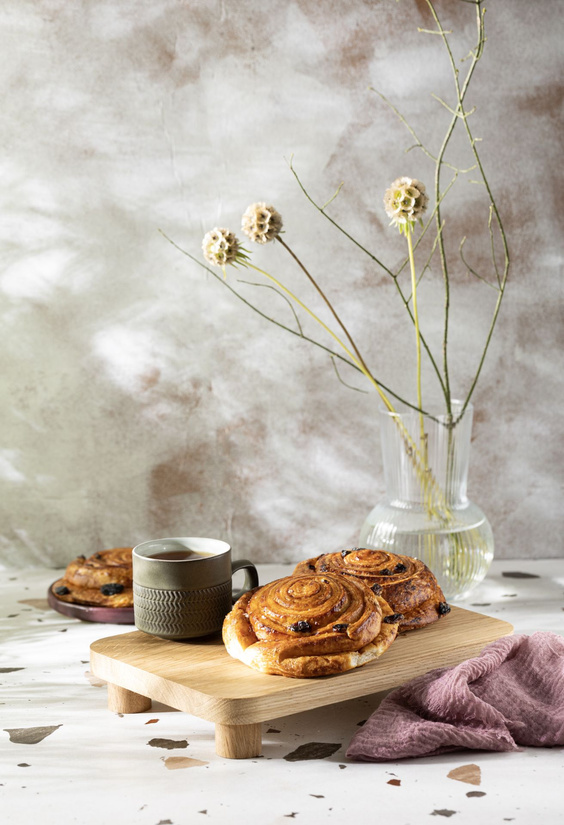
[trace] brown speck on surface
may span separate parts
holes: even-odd
[[[466,796],[470,798],[477,798],[485,796],[486,794],[485,792],[477,791],[470,791],[466,793]]]
[[[173,825],[172,820],[168,819],[164,820],[160,820],[157,824],[158,825]]]
[[[174,770],[208,765],[208,762],[188,757],[168,757],[166,758],[162,757],[165,767],[169,770]]]
[[[394,786],[401,786],[401,780],[397,779],[391,779],[387,781],[387,784]]]
[[[289,814],[284,815],[285,818],[295,818],[296,816],[299,812],[292,812]]]
[[[31,765],[27,763],[18,763],[17,767],[30,767]]]
[[[54,726],[45,726],[25,728],[7,729],[3,730],[9,734],[10,741],[17,744],[37,744],[50,735],[62,725],[56,725]]]
[[[267,733],[280,733],[281,731],[272,727],[267,730]]]
[[[156,723],[160,720],[156,718],[153,719],[151,719],[146,722],[145,721],[145,725]]]
[[[491,603],[474,603],[470,605],[472,606],[481,607],[486,607],[491,606]]]
[[[180,749],[186,748],[188,744],[187,740],[176,740],[161,738],[153,738],[147,742],[148,746],[169,749]]]
[[[339,764],[339,769],[344,769],[348,766],[344,764]]]
[[[471,763],[451,770],[447,775],[448,778],[474,785],[481,785],[481,770],[478,765]]]
[[[300,761],[322,759],[326,758],[334,754],[341,746],[342,744],[311,742],[300,746],[295,750],[283,757],[285,761],[293,762]]]
[[[453,810],[447,809],[436,809],[429,815],[440,816],[449,817],[457,813],[458,812]]]
[[[502,574],[503,577],[519,579],[529,579],[540,578],[540,575],[519,571],[503,571]]]
[[[39,599],[34,599],[17,600],[19,604],[24,604],[39,610],[47,611],[51,609],[47,600],[48,599]]]
[[[19,671],[24,669],[26,668],[20,667],[0,667],[0,673],[9,673]]]

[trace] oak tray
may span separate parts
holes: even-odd
[[[452,606],[451,613],[432,625],[397,637],[393,644],[379,659],[346,673],[322,677],[301,679],[261,674],[228,655],[219,635],[197,640],[180,642],[161,639],[138,631],[101,639],[91,644],[91,670],[98,677],[108,682],[108,706],[113,712],[132,713],[148,711],[153,700],[214,723],[216,753],[226,758],[252,758],[261,753],[261,722],[388,690],[433,669],[457,664],[480,653],[487,644],[514,631],[510,623]]]

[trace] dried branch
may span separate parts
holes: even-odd
[[[354,386],[344,381],[339,373],[338,368],[336,362],[334,358],[331,359],[334,370],[339,381],[346,387],[355,391],[368,394],[368,391]]]
[[[478,365],[459,417],[463,415],[471,399],[483,366],[499,313],[509,271],[510,260],[507,240],[497,205],[485,174],[477,148],[478,139],[473,137],[468,118],[461,118],[483,184],[487,190],[490,201],[490,215],[489,222],[493,264],[499,286],[499,291],[490,327]],[[453,75],[459,111],[463,112],[463,102],[474,71],[483,53],[485,44],[484,17],[485,10],[481,10],[481,0],[474,0],[476,11],[477,44],[471,55],[471,63],[463,84],[460,85],[459,74],[446,33],[443,29],[431,0],[426,0],[439,30],[447,51]],[[443,343],[445,382],[448,387],[448,368],[446,359],[448,336],[448,313],[449,287],[445,253],[441,235],[440,246],[445,286],[446,303],[445,310],[445,326]],[[491,225],[494,215],[496,220],[502,241],[504,256],[503,274],[498,273]],[[438,157],[440,161],[459,118],[457,114],[453,119]],[[436,193],[440,188],[440,163],[438,161],[436,169]]]
[[[328,353],[335,363],[334,359],[338,359],[343,363],[363,374],[364,370],[356,363],[340,353],[334,351],[319,341],[304,334],[301,325],[298,320],[299,331],[291,328],[263,312],[254,304],[246,299],[236,290],[231,286],[229,282],[197,258],[185,250],[168,236],[165,232],[159,229],[159,233],[176,249],[210,274],[220,283],[247,306],[263,318],[301,339],[310,343]],[[378,379],[371,375],[371,382],[378,385],[383,391],[394,398],[399,402],[418,412],[423,412],[433,418],[429,414],[419,410],[415,405],[402,397],[389,387]],[[271,286],[279,295],[288,300],[282,292]],[[264,274],[260,269],[251,265],[252,268]],[[270,285],[255,284],[259,286],[270,286]]]
[[[409,305],[409,300],[405,296],[397,278],[398,273],[394,273],[390,268],[386,266],[348,232],[335,220],[328,215],[313,199],[303,184],[294,167],[291,158],[289,164],[290,169],[303,193],[309,201],[324,217],[372,260],[378,264],[393,280],[396,288],[410,317],[411,321],[415,323],[412,311]],[[421,335],[421,342],[434,369],[443,393],[445,392],[441,374],[431,351],[423,335]],[[400,272],[404,268],[405,263],[400,267]],[[413,408],[418,409],[410,404]]]

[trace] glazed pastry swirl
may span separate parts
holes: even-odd
[[[258,639],[289,638],[290,648],[298,638],[300,651],[305,654],[311,652],[331,652],[355,645],[359,647],[371,640],[378,634],[382,617],[376,598],[373,594],[367,594],[352,582],[335,576],[322,574],[297,577],[288,577],[266,585],[253,596],[249,604],[249,621]],[[346,632],[339,634],[333,629],[338,624],[347,626]]]
[[[400,632],[424,626],[433,622],[450,610],[434,575],[421,560],[380,550],[361,548],[352,548],[319,556],[299,563],[294,570],[294,574],[301,574],[307,572],[328,572],[340,574],[363,582],[370,587],[379,586],[383,597],[394,610],[402,614],[400,622]]]
[[[240,598],[224,621],[223,640],[230,655],[265,673],[302,677],[325,675],[342,672],[366,663],[380,655],[389,647],[397,633],[397,619],[389,620],[393,612],[386,602],[362,583],[337,574],[311,573],[289,576],[260,587]]]
[[[125,547],[100,551],[89,557],[79,556],[68,564],[63,578],[54,583],[51,590],[59,600],[72,603],[113,607],[131,607],[133,603],[132,576],[132,547]]]
[[[51,589],[56,598],[64,602],[94,606],[119,608],[133,606],[133,588],[118,584],[111,584],[103,585],[99,588],[78,588],[72,585],[66,578],[58,579],[53,585]]]
[[[99,587],[105,584],[116,583],[131,587],[132,583],[132,547],[125,547],[100,551],[87,558],[79,556],[68,565],[64,578],[74,586],[87,588]]]

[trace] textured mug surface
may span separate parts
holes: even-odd
[[[244,592],[258,585],[258,575],[254,564],[247,559],[232,561],[230,544],[220,540],[201,537],[180,537],[153,540],[142,543],[133,549],[133,588],[135,625],[138,629],[150,634],[169,639],[188,639],[207,635],[220,631],[226,614],[230,611],[234,600]],[[245,584],[239,592],[232,594],[232,576],[238,569],[245,572]],[[197,554],[189,558],[154,558],[164,553],[172,555],[182,550],[190,550]]]

